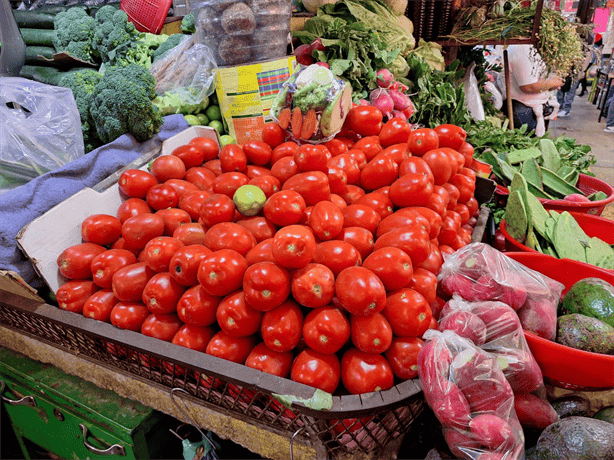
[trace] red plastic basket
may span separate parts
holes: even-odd
[[[129,20],[134,24],[136,29],[141,32],[148,32],[154,34],[159,34],[162,28],[173,0],[121,0],[120,5],[120,9],[126,12]]]
[[[593,177],[583,174],[579,174],[579,178],[576,187],[582,191],[587,196],[593,193],[600,191],[604,192],[608,196],[604,200],[585,202],[573,202],[565,200],[551,200],[540,198],[538,199],[546,209],[551,209],[563,211],[571,211],[591,214],[600,216],[607,204],[614,202],[614,187],[605,182]],[[495,193],[501,197],[507,198],[509,191],[507,188],[497,184]]]
[[[545,339],[526,331],[525,336],[532,353],[539,364],[545,379],[550,383],[558,387],[574,390],[602,390],[614,388],[614,356],[588,352],[571,348]],[[578,280],[589,277],[600,278],[614,285],[614,272],[568,259],[555,259],[550,256],[536,252],[532,253],[514,252],[506,255],[529,268],[542,273],[564,284],[565,288],[563,295]]]

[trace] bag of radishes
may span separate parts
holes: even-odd
[[[496,357],[482,350],[471,341],[449,330],[445,331],[428,330],[424,335],[425,342],[418,356],[418,371],[426,401],[442,425],[444,437],[452,453],[460,459],[469,460],[495,459],[500,460],[516,460],[524,458],[524,434],[515,412],[513,391],[497,362]]]
[[[523,329],[552,341],[556,335],[557,307],[565,285],[525,266],[508,257],[493,247],[482,243],[472,243],[449,255],[444,255],[444,262],[438,277],[442,298],[449,299],[454,293],[469,301],[501,301],[516,311]]]

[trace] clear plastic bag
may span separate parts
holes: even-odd
[[[476,65],[474,61],[467,70],[463,79],[465,95],[465,101],[468,109],[471,115],[474,120],[483,121],[485,118],[485,114],[477,79],[474,72]]]
[[[418,356],[418,370],[426,401],[442,425],[444,437],[452,453],[460,459],[473,460],[490,458],[504,460],[521,460],[524,456],[524,434],[515,412],[513,391],[500,368],[495,357],[479,348],[470,341],[449,330],[445,331],[427,330],[423,337],[425,342]]]
[[[449,255],[444,255],[444,262],[438,275],[442,295],[450,297],[455,293],[464,299],[470,301],[483,301],[487,300],[503,302],[516,310],[523,328],[549,340],[553,340],[556,334],[557,308],[565,285],[525,266],[506,256],[491,246],[481,243],[472,243]]]
[[[22,78],[5,77],[0,86],[0,172],[0,189],[13,188],[45,173],[56,169],[84,155],[84,147],[80,116],[71,90],[67,88],[52,86]]]

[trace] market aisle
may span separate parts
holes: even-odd
[[[569,117],[560,118],[550,123],[550,129],[554,138],[564,134],[570,138],[575,138],[579,144],[590,145],[598,162],[590,168],[597,178],[614,186],[614,134],[604,133],[605,123],[605,117],[598,123],[599,111],[596,106],[589,102],[587,95],[581,97],[575,96]],[[614,202],[606,207],[601,216],[614,219]]]

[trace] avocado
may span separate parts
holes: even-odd
[[[614,353],[614,327],[598,319],[580,314],[574,313],[558,317],[557,322],[557,329],[556,342],[569,347],[590,352],[606,354],[610,354]]]
[[[551,402],[552,406],[559,415],[560,418],[575,416],[589,417],[591,416],[589,400],[579,395],[570,394],[558,398]]]
[[[593,418],[605,421],[614,424],[614,406],[609,406],[603,408],[596,413]]]
[[[578,313],[599,319],[614,327],[614,286],[606,281],[599,278],[595,278],[591,277],[580,280],[573,284],[560,302],[559,311],[559,315],[563,315],[573,313]]]
[[[604,421],[586,417],[573,416],[562,419],[546,428],[540,436],[535,447],[535,451],[531,458],[542,460],[597,460],[614,459],[614,425]]]

